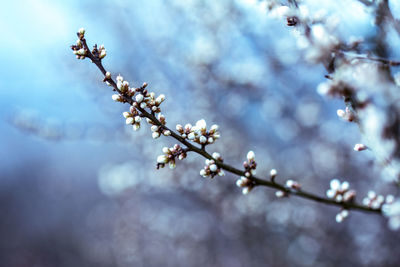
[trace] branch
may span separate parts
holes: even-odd
[[[289,179],[286,185],[280,184],[275,182],[275,175],[271,175],[271,180],[260,179],[246,170],[241,170],[234,167],[223,162],[222,159],[217,159],[207,152],[204,145],[200,147],[196,146],[168,127],[154,115],[154,112],[149,112],[144,108],[140,107],[137,102],[133,99],[133,95],[128,95],[119,89],[116,82],[112,79],[110,73],[106,71],[102,64],[102,59],[105,55],[101,57],[101,51],[98,50],[96,44],[91,52],[84,37],[84,30],[82,29],[78,34],[78,45],[71,46],[77,56],[77,57],[83,59],[87,57],[95,64],[105,77],[104,80],[106,82],[112,87],[114,91],[119,93],[121,98],[120,102],[127,103],[140,112],[138,116],[144,117],[151,121],[151,124],[155,125],[165,131],[169,131],[168,135],[187,147],[181,151],[188,152],[193,152],[198,154],[209,160],[213,160],[219,168],[238,176],[245,177],[251,182],[251,187],[259,186],[263,186],[279,190],[283,194],[280,196],[287,196],[292,195],[325,204],[339,207],[345,210],[357,210],[372,213],[381,214],[381,208],[373,208],[361,205],[354,202],[354,197],[348,202],[342,201],[338,202],[336,199],[325,198],[303,190],[301,190],[300,184],[292,181],[292,186],[288,185]],[[146,83],[141,87],[136,89],[136,91],[141,90],[143,91],[147,85]],[[101,48],[105,51],[104,47]]]

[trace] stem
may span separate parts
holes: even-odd
[[[338,202],[332,199],[322,197],[306,191],[290,189],[281,184],[276,183],[275,181],[271,181],[258,178],[253,175],[247,178],[252,180],[255,186],[263,186],[276,189],[284,192],[288,195],[293,195],[310,200],[330,205],[337,206],[342,208],[374,213],[381,214],[381,208],[375,209],[371,208],[352,202]],[[187,151],[192,151],[208,159],[213,159],[216,165],[226,171],[239,176],[245,176],[245,172],[223,162],[215,159],[202,147],[198,147],[182,137],[177,133],[161,123],[155,116],[139,106],[135,107],[140,112],[142,116],[148,118],[156,125],[170,131],[172,137],[187,147]],[[85,38],[81,38],[83,46],[87,52],[85,56],[89,58],[99,69],[105,76],[107,71],[106,71],[102,64],[102,61],[91,53]],[[126,103],[133,105],[135,101],[130,97],[126,96],[119,90],[115,82],[112,78],[107,80],[113,88],[113,91],[120,93]]]

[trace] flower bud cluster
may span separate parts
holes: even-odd
[[[102,59],[106,56],[106,50],[104,46],[105,45],[100,45],[98,48],[95,44],[91,52],[93,55],[95,57],[101,60]]]
[[[296,181],[290,179],[286,181],[285,186],[285,187],[289,189],[294,190],[296,191],[301,189],[301,184]]]
[[[336,215],[335,219],[337,223],[339,223],[343,222],[344,219],[348,217],[349,213],[349,211],[347,209],[343,209]]]
[[[242,188],[242,193],[245,195],[249,193],[254,187],[254,182],[248,178],[243,176],[242,176],[236,181],[236,185],[241,188]]]
[[[378,195],[373,191],[372,190],[368,192],[367,196],[363,199],[362,204],[370,208],[378,209],[382,207],[385,204],[391,204],[394,200],[394,196],[392,195],[387,195],[386,198],[382,195]]]
[[[200,170],[200,175],[204,177],[205,178],[209,177],[212,178],[217,175],[220,176],[224,176],[225,174],[223,170],[216,164],[216,160],[221,162],[223,161],[222,158],[219,153],[215,152],[212,155],[213,159],[206,159],[204,168]]]
[[[250,177],[256,174],[256,170],[257,164],[255,160],[255,154],[253,151],[249,151],[247,155],[247,161],[245,161],[244,160],[243,165],[245,169],[245,177],[249,178]]]
[[[187,124],[183,127],[182,125],[178,124],[176,127],[176,129],[183,138],[187,139],[199,144],[204,145],[210,144],[214,143],[216,139],[219,139],[220,135],[218,130],[220,126],[213,124],[215,125],[212,125],[209,131],[207,131],[206,124],[205,120],[203,119],[198,121],[197,121],[195,126],[190,125],[192,124]]]
[[[356,193],[354,190],[350,190],[349,182],[345,181],[341,183],[338,179],[332,179],[330,183],[330,189],[328,189],[326,193],[327,197],[335,200],[338,202],[350,202],[354,200],[356,195]]]
[[[87,55],[87,51],[84,47],[82,41],[84,39],[85,29],[81,28],[78,32],[77,34],[78,36],[78,40],[76,41],[76,45],[72,45],[71,48],[76,56],[77,59],[85,59],[86,55]]]
[[[176,157],[180,160],[182,160],[187,157],[186,150],[182,148],[179,144],[175,144],[172,148],[164,147],[162,150],[164,154],[157,157],[157,169],[162,168],[164,168],[167,163],[171,169],[175,169],[176,165],[175,161]]]
[[[131,106],[129,112],[123,112],[123,115],[126,120],[126,124],[129,125],[133,125],[133,128],[136,132],[139,128],[140,129],[141,124],[140,123],[142,118],[140,116],[138,112],[135,108]]]
[[[399,230],[400,228],[400,201],[399,199],[395,200],[393,199],[391,203],[384,204],[382,207],[382,209],[383,215],[389,219],[388,224],[390,229],[395,230]]]
[[[165,136],[169,136],[171,135],[171,131],[165,128],[166,120],[164,115],[160,113],[157,116],[158,122],[159,120],[162,125],[163,126],[158,125],[150,119],[147,118],[147,121],[151,126],[152,135],[153,139],[156,139],[160,137],[162,133]]]

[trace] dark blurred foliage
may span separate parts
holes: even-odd
[[[175,144],[166,137],[154,141],[146,124],[137,133],[125,125],[121,113],[129,108],[111,100],[111,90],[101,82],[100,72],[87,60],[77,62],[68,47],[75,42],[75,30],[85,26],[89,44],[104,44],[108,53],[103,64],[115,75],[119,74],[138,87],[146,80],[150,89],[166,95],[163,110],[169,126],[205,119],[209,125],[220,124],[221,139],[208,150],[220,152],[226,162],[239,168],[250,148],[256,152],[259,176],[266,177],[272,167],[278,170],[278,180],[296,179],[309,191],[324,195],[331,179],[337,177],[348,180],[361,199],[370,188],[382,194],[396,193],[379,178],[379,168],[372,166],[372,152],[356,153],[351,148],[360,138],[358,126],[338,120],[335,109],[344,107],[342,101],[323,98],[315,92],[317,85],[325,80],[323,66],[306,64],[295,41],[284,21],[271,18],[253,1],[203,1],[189,0],[159,1],[138,0],[134,1],[68,1],[56,3],[48,1],[7,3],[0,13],[0,28],[2,32],[0,86],[1,119],[0,182],[0,261],[2,266],[320,266],[399,266],[399,233],[388,230],[384,217],[355,212],[342,224],[335,223],[336,208],[296,198],[276,199],[273,190],[259,187],[244,197],[235,185],[236,176],[230,175],[209,180],[198,175],[205,159],[191,154],[174,169],[155,170],[156,158],[163,146]],[[310,13],[322,8],[329,13],[338,13],[340,34],[346,38],[363,35],[372,47],[378,31],[371,23],[373,16],[356,0],[334,4],[311,1]],[[400,41],[388,31],[386,56],[400,57],[393,48]]]

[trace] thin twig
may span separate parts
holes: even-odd
[[[293,195],[310,200],[339,207],[343,209],[351,210],[355,210],[379,214],[381,214],[381,209],[379,208],[375,209],[358,204],[354,202],[338,202],[332,199],[322,197],[309,192],[298,189],[298,190],[290,189],[281,184],[279,184],[274,181],[265,180],[252,175],[248,179],[252,180],[255,186],[263,186],[279,190],[285,192],[286,195]],[[161,123],[155,116],[139,106],[135,106],[137,110],[141,112],[141,116],[148,118],[156,125],[170,131],[172,137],[187,147],[185,150],[194,152],[208,159],[213,159],[218,167],[226,171],[239,176],[245,176],[245,170],[240,170],[219,160],[214,159],[206,150],[191,143],[182,137],[177,133]],[[88,46],[84,37],[82,35],[81,41],[86,52],[86,56],[97,66],[104,76],[105,76],[107,72],[103,66],[101,59],[100,59],[92,54]],[[125,102],[131,105],[134,105],[134,100],[130,97],[125,96],[118,88],[114,80],[111,78],[107,80],[113,88],[113,91],[118,92],[123,98]]]

